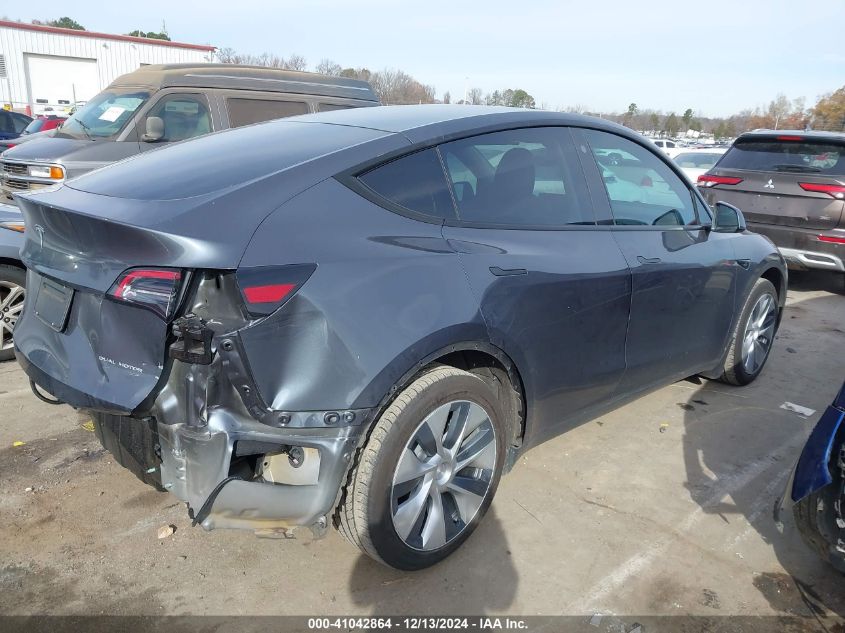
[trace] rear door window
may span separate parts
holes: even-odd
[[[440,148],[457,202],[459,219],[466,222],[520,227],[554,227],[595,224],[595,219],[569,131],[564,128],[528,128],[491,133],[445,143]]]
[[[815,173],[840,176],[845,175],[845,146],[820,140],[812,140],[800,137],[793,137],[797,140],[784,140],[786,134],[780,137],[764,138],[751,137],[738,139],[718,164],[719,168],[738,169],[756,171],[770,171],[800,173]]]
[[[261,99],[229,98],[226,99],[231,127],[238,127],[280,118],[304,114],[309,112],[308,104],[300,101]]]
[[[620,225],[665,226],[680,226],[696,223],[697,218],[691,192],[677,174],[652,151],[634,142],[615,134],[594,130],[583,130],[590,145],[601,174],[609,200],[615,224]]]
[[[405,209],[437,219],[455,219],[455,212],[439,157],[435,149],[427,149],[397,159],[377,167],[359,176],[358,180],[369,189],[388,201]]]

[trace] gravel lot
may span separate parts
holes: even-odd
[[[183,506],[176,498],[150,490],[114,462],[85,427],[87,419],[65,406],[45,406],[31,395],[23,373],[14,362],[0,365],[0,609],[4,614],[588,614],[809,615],[808,601],[830,614],[845,614],[844,581],[805,549],[789,519],[782,535],[772,521],[772,506],[818,413],[809,419],[779,408],[785,400],[820,411],[830,402],[845,376],[845,287],[840,275],[795,273],[791,282],[787,311],[769,365],[755,384],[740,389],[709,381],[676,383],[530,451],[502,482],[490,514],[459,553],[437,567],[411,575],[389,570],[360,555],[333,532],[325,539],[270,540],[246,533],[192,529]],[[173,535],[159,540],[157,530],[168,523],[177,527]]]

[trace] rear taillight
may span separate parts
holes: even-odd
[[[307,280],[317,267],[310,265],[289,265],[274,267],[254,267],[238,269],[236,275],[238,286],[248,312],[256,316],[263,316],[271,314],[288,301]]]
[[[777,135],[776,140],[780,141],[799,142],[804,140],[804,137],[795,135]]]
[[[743,178],[704,174],[698,177],[697,182],[699,186],[711,187],[719,184],[726,185],[736,185],[742,182]]]
[[[837,237],[831,236],[819,235],[817,239],[822,242],[832,243],[839,244],[845,244],[845,237]]]
[[[153,311],[163,318],[168,319],[174,311],[182,277],[182,273],[176,270],[158,269],[131,269],[123,273],[109,291],[108,295],[117,300],[138,305]]]
[[[837,184],[815,183],[798,182],[799,186],[806,191],[827,194],[836,199],[842,200],[845,196],[845,186]]]

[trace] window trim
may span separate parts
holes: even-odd
[[[361,163],[334,176],[336,180],[356,193],[387,210],[408,218],[432,224],[461,228],[469,228],[501,230],[554,231],[580,231],[601,228],[591,189],[582,164],[572,165],[579,169],[579,173],[584,179],[590,208],[595,222],[591,224],[535,225],[519,225],[461,220],[452,184],[440,148],[445,143],[501,132],[530,129],[556,128],[568,133],[571,144],[577,150],[573,131],[577,126],[566,124],[551,124],[544,122],[534,125],[496,126],[444,136],[434,141],[428,141],[411,145]],[[454,212],[457,219],[448,219],[427,215],[402,206],[386,198],[363,183],[358,177],[379,167],[426,149],[434,149],[439,159],[445,182],[451,198]]]
[[[591,148],[590,154],[585,158],[579,153],[591,193],[595,205],[597,197],[600,202],[596,209],[603,212],[600,220],[597,212],[598,228],[617,230],[632,231],[655,231],[678,230],[690,231],[709,230],[712,224],[712,217],[703,221],[699,212],[699,205],[695,198],[700,198],[700,194],[695,188],[691,189],[687,186],[680,170],[662,150],[655,151],[637,139],[621,135],[611,130],[584,125],[578,127],[578,131],[574,136],[576,143],[582,142]],[[684,188],[688,191],[693,208],[696,224],[675,225],[635,225],[615,224],[616,219],[613,213],[608,191],[600,175],[598,164],[592,151],[592,147],[582,130],[589,130],[606,133],[632,142],[659,158],[677,176]]]

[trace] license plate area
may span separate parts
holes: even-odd
[[[34,312],[38,318],[56,332],[62,332],[65,328],[74,290],[49,279],[42,278],[38,290],[35,301]]]

